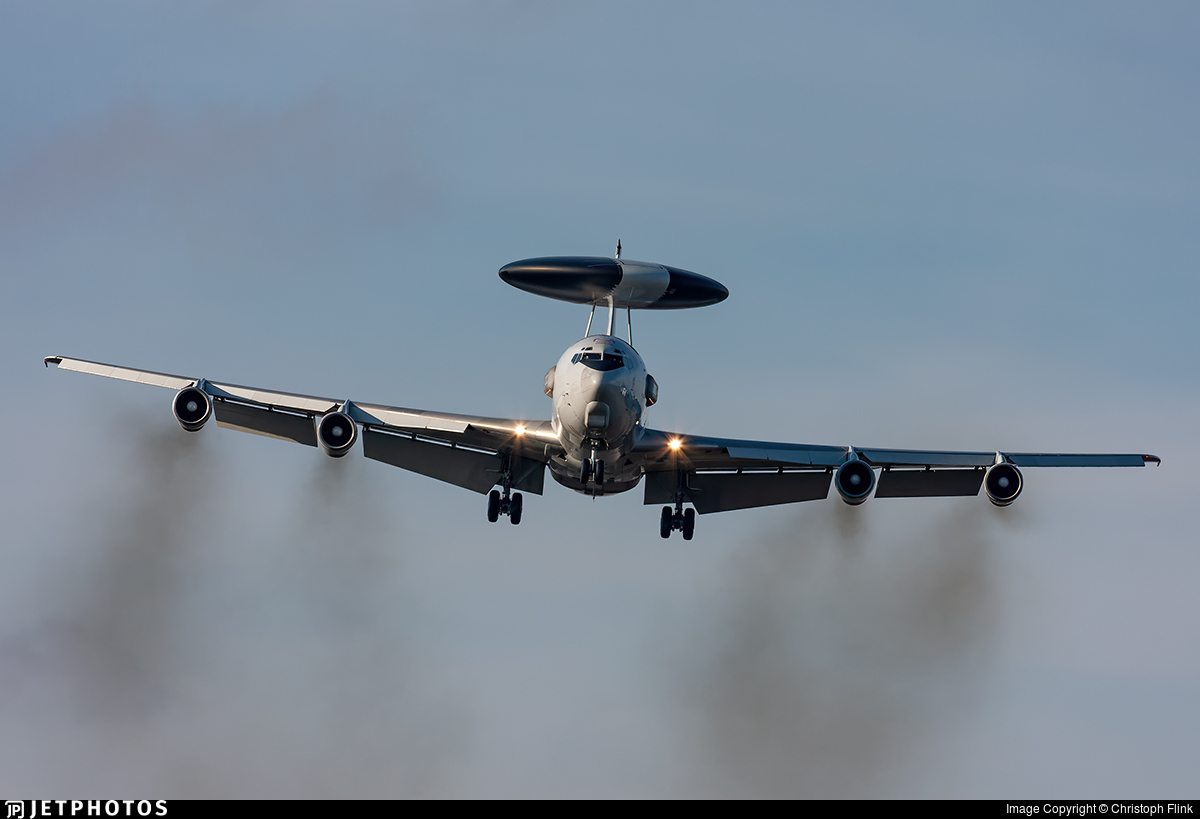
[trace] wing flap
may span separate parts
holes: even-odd
[[[700,514],[823,499],[828,496],[832,473],[825,470],[816,471],[720,473],[691,472],[687,474],[684,494]],[[652,472],[646,474],[644,504],[673,503],[677,484],[676,472]]]
[[[870,448],[854,448],[859,457],[876,467],[987,467],[995,463],[997,452],[937,451],[905,450]],[[1001,453],[1002,458],[1018,466],[1031,467],[1100,467],[1143,466],[1147,463],[1159,463],[1160,459],[1154,455],[1090,453],[1082,454],[1060,453]]]
[[[487,493],[500,479],[503,462],[501,455],[476,451],[365,428],[363,432],[363,448],[365,457],[386,463],[483,494]],[[540,495],[544,463],[523,459],[522,466],[526,468],[518,473],[517,488]]]
[[[1065,454],[1043,453],[1004,453],[1005,457],[1017,466],[1038,467],[1140,467],[1149,462],[1159,463],[1159,459],[1154,455],[1132,454]]]
[[[973,496],[977,495],[985,475],[985,470],[978,468],[966,469],[919,470],[909,469],[884,469],[880,474],[875,494],[876,498],[899,497],[940,497]]]
[[[308,416],[288,413],[233,403],[218,399],[213,402],[215,415],[218,426],[226,428],[316,447],[317,442],[313,420]]]
[[[543,495],[546,462],[527,458],[517,458],[514,470],[513,489],[538,495]]]

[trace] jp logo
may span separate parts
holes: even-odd
[[[20,800],[6,800],[6,819],[24,819],[24,802]]]

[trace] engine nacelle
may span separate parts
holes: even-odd
[[[211,398],[201,389],[195,386],[182,388],[173,399],[173,414],[180,425],[186,432],[198,432],[205,424],[211,416],[213,408]]]
[[[544,392],[547,397],[553,397],[553,393],[555,384],[556,365],[550,368],[545,375],[543,386]]]
[[[843,463],[836,472],[833,480],[835,488],[844,501],[850,505],[857,505],[865,501],[872,491],[875,481],[875,475],[873,469],[863,461],[855,459]]]
[[[659,391],[657,383],[653,376],[647,374],[646,381],[645,398],[647,407],[653,406],[658,400]]]
[[[317,425],[317,436],[318,444],[325,453],[332,457],[342,457],[350,450],[357,438],[357,425],[348,415],[340,411],[336,411],[327,414],[321,418]]]
[[[985,492],[989,500],[998,507],[1004,507],[1009,505],[1017,498],[1021,491],[1023,483],[1021,474],[1017,467],[1008,463],[998,463],[989,468],[985,476],[984,485]]]

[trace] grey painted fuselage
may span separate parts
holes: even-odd
[[[628,342],[614,336],[599,334],[589,336],[570,346],[563,354],[552,371],[553,430],[565,451],[548,462],[553,475],[559,483],[581,492],[592,493],[597,487],[579,481],[583,459],[604,461],[604,493],[623,492],[636,486],[643,473],[642,463],[627,458],[644,434],[643,416],[648,404],[648,374],[640,356]]]

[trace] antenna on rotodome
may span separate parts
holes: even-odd
[[[619,238],[618,240],[616,250],[616,259],[620,259],[621,255],[621,249],[622,251],[621,242]]]

